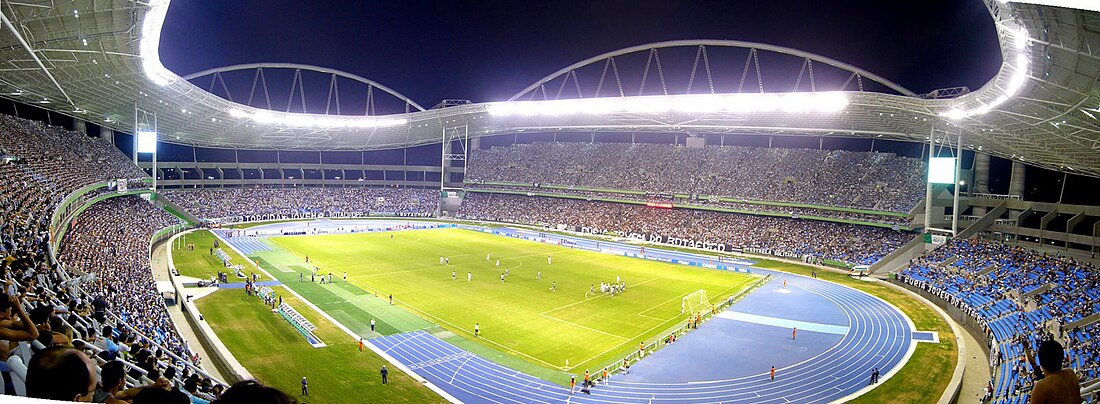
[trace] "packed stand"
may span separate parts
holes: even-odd
[[[766,215],[788,215],[792,217],[817,217],[871,223],[879,223],[895,225],[899,228],[907,226],[912,222],[908,216],[898,216],[804,207],[783,206],[763,203],[751,203],[746,201],[724,200],[720,197],[690,197],[684,198],[663,194],[611,192],[582,189],[571,189],[498,185],[486,186],[482,184],[471,184],[470,189],[476,189],[504,193],[514,193],[518,192],[535,194],[577,197],[593,200],[624,200],[641,202],[666,203],[694,207],[728,209],[744,211]]]
[[[266,188],[254,187],[164,191],[161,194],[187,211],[205,220],[242,221],[250,216],[286,216],[298,214],[319,214],[329,216],[383,216],[428,217],[434,215],[438,205],[438,190],[407,188],[354,187],[336,188],[305,187],[287,188]]]
[[[27,120],[0,114],[0,152],[6,156],[14,158],[14,163],[22,168],[32,179],[50,183],[52,190],[64,196],[86,185],[118,179],[134,179],[148,177],[145,173],[111,144],[102,140],[91,138],[84,134],[44,124],[38,121]]]
[[[1026,399],[1034,382],[1033,368],[1024,358],[1024,345],[1037,346],[1044,340],[1055,339],[1067,347],[1068,359],[1064,366],[1075,370],[1083,384],[1097,380],[1096,360],[1100,353],[1096,345],[1096,324],[1088,324],[1070,329],[1068,325],[1098,312],[1100,306],[1100,280],[1093,265],[1075,259],[1038,252],[1022,247],[977,238],[952,240],[910,263],[898,276],[899,280],[936,295],[970,315],[984,328],[991,342],[991,362],[1001,367],[995,373],[990,396],[995,402],[1010,403]]]
[[[911,233],[875,227],[809,220],[688,209],[664,209],[624,203],[594,202],[571,199],[483,193],[467,193],[458,216],[465,219],[507,222],[550,227],[580,228],[591,233],[608,233],[626,237],[632,235],[657,235],[695,240],[699,242],[724,244],[734,248],[780,256],[829,260],[860,264],[871,264],[906,243],[914,237]]]
[[[901,157],[888,153],[749,147],[734,146],[694,148],[670,145],[595,143],[535,143],[475,150],[469,161],[466,180],[471,183],[498,182],[644,191],[658,193],[707,195],[765,201],[778,201],[907,213],[923,197],[925,164],[921,160]]]

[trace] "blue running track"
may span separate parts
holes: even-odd
[[[915,343],[910,322],[899,310],[871,295],[843,286],[803,277],[774,273],[778,277],[763,288],[779,289],[784,276],[796,287],[832,303],[826,306],[807,298],[812,303],[795,312],[795,307],[777,307],[768,315],[778,318],[812,317],[816,310],[838,310],[846,319],[847,324],[832,324],[836,327],[848,327],[845,335],[836,335],[837,328],[823,328],[821,333],[808,329],[799,331],[798,344],[817,345],[817,349],[809,349],[809,356],[799,356],[799,350],[783,350],[781,346],[793,344],[789,328],[722,318],[711,320],[698,330],[634,365],[631,374],[613,376],[609,384],[595,387],[591,395],[569,394],[569,389],[524,374],[474,355],[422,331],[375,338],[371,342],[414,371],[462,401],[472,403],[537,402],[556,403],[567,402],[620,403],[658,402],[735,402],[756,403],[829,402],[843,398],[867,386],[871,369],[879,367],[883,382],[903,365]],[[756,330],[744,339],[758,337],[760,346],[734,353],[720,348],[723,340],[738,343],[726,333]],[[750,297],[728,309],[735,313],[747,313],[761,308],[743,307]],[[777,378],[772,382],[768,376],[769,363],[777,363]],[[753,268],[758,274],[769,272]],[[731,329],[739,323],[745,327]]]

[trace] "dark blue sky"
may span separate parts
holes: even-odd
[[[706,38],[746,40],[781,45],[824,55],[867,69],[918,92],[963,85],[976,89],[994,75],[1000,62],[992,21],[980,0],[929,0],[920,2],[788,0],[752,1],[427,1],[324,1],[249,0],[245,1],[173,1],[162,36],[161,53],[165,66],[182,75],[214,67],[257,62],[294,62],[342,69],[388,85],[428,108],[445,98],[462,98],[477,101],[503,100],[553,71],[590,56],[628,46],[664,40]],[[720,67],[727,80],[739,75],[743,59]]]

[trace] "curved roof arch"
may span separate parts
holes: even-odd
[[[186,145],[219,148],[301,150],[376,150],[440,143],[448,128],[466,127],[471,137],[507,134],[567,131],[600,132],[639,132],[698,135],[736,133],[741,134],[864,137],[927,143],[931,133],[946,134],[952,144],[962,139],[963,147],[1049,169],[1100,177],[1100,48],[1090,45],[1100,42],[1100,12],[1000,0],[983,0],[996,29],[1003,61],[997,74],[978,90],[952,99],[929,99],[877,92],[843,92],[848,104],[839,112],[804,114],[774,109],[765,111],[663,110],[592,113],[498,116],[489,111],[498,103],[481,103],[382,116],[342,116],[273,112],[230,102],[183,79],[161,66],[157,45],[170,0],[109,0],[62,2],[43,0],[26,0],[7,4],[2,15],[11,22],[0,28],[0,60],[7,63],[0,71],[0,97],[33,105],[123,132],[133,131],[135,106],[156,114],[162,141]],[[588,98],[580,101],[625,101],[634,105],[648,103],[646,96]],[[666,95],[660,100],[690,104],[703,94]],[[754,94],[716,94],[745,104]],[[707,43],[708,39],[683,43]]]
[[[656,42],[628,47],[603,53],[577,62],[556,71],[531,84],[508,99],[508,101],[516,101],[523,95],[535,90],[540,86],[574,70],[606,59],[642,51],[667,48],[697,46],[727,47],[762,50],[811,60],[822,63],[863,76],[901,94],[913,97],[918,96],[914,92],[885,78],[850,64],[817,54],[786,47],[756,42],[733,40],[711,39],[691,39],[689,40],[676,40]]]
[[[353,80],[379,89],[395,97],[420,111],[424,111],[426,109],[408,97],[385,85],[358,75],[332,68],[296,63],[280,63],[268,62],[266,63],[255,63],[241,64],[212,68],[182,76],[182,79],[188,81],[213,74],[245,70],[262,69],[288,69],[303,70],[321,73],[328,74]]]

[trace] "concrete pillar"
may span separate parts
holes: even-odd
[[[115,144],[113,131],[109,128],[105,127],[100,127],[99,133],[99,137],[106,140],[108,142],[113,145]]]
[[[990,155],[983,153],[974,153],[974,186],[971,188],[973,193],[989,193],[989,189],[988,185],[989,181]],[[976,216],[982,216],[987,212],[987,208],[983,206],[974,206],[971,213]]]
[[[1017,161],[1013,161],[1012,166],[1010,180],[1009,195],[1022,197],[1024,192],[1026,165],[1023,163]]]
[[[80,133],[87,135],[88,134],[86,124],[86,122],[82,120],[78,119],[74,119],[73,122],[73,130]]]

